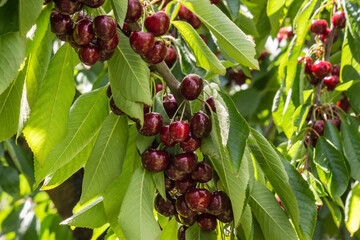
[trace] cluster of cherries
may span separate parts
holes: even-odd
[[[280,28],[279,33],[278,31],[277,38],[280,43],[283,39],[291,39],[294,35],[294,34],[293,30],[291,26],[287,26],[289,27],[284,27]]]

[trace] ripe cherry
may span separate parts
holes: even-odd
[[[210,105],[211,110],[216,113],[216,109],[214,97],[212,96],[210,96],[206,101],[207,105],[206,103],[205,107],[207,111],[207,112],[211,113],[210,109],[209,108]]]
[[[195,100],[200,94],[203,89],[203,80],[198,75],[194,74],[190,74],[186,76],[182,81],[179,88],[182,95],[188,100]]]
[[[84,19],[76,23],[73,34],[73,38],[76,43],[81,46],[86,45],[92,42],[95,36],[92,26],[92,22],[90,20]]]
[[[340,82],[339,77],[337,75],[333,75],[331,76],[325,77],[324,80],[324,85],[327,87],[328,91],[333,91],[335,88]]]
[[[137,122],[137,128],[139,132],[140,133],[145,136],[153,136],[160,132],[161,129],[163,124],[163,120],[162,115],[156,112],[151,112],[149,113],[144,114],[144,123],[142,127],[142,129],[139,122]]]
[[[313,20],[311,25],[310,27],[310,31],[315,34],[319,34],[318,35],[326,33],[326,28],[327,30],[328,25],[326,21],[322,19],[318,20]]]
[[[211,120],[210,119],[205,113],[201,112],[196,112],[192,117],[190,123],[190,128],[192,136],[196,138],[203,138],[207,137],[210,133],[212,128]]]
[[[187,227],[189,227],[193,225],[196,221],[197,219],[197,215],[193,217],[189,218],[181,217],[183,216],[179,215],[178,216],[180,223]]]
[[[326,31],[324,34],[321,34],[321,39],[323,43],[325,43],[331,31],[328,27]],[[334,34],[333,43],[337,41],[336,40],[338,39],[338,32],[336,31],[334,31]]]
[[[119,42],[119,38],[117,32],[112,39],[108,40],[103,40],[99,38],[98,41],[99,44],[102,50],[104,50],[108,52],[113,52],[116,48]]]
[[[111,98],[110,101],[110,107],[113,113],[117,115],[122,115],[125,113],[122,111],[116,106],[113,98]]]
[[[141,2],[138,0],[128,0],[128,6],[125,21],[128,22],[135,22],[141,17],[143,10]]]
[[[178,16],[183,19],[187,20],[191,18],[192,14],[192,12],[185,7],[186,6],[180,5],[180,8],[178,12]]]
[[[211,194],[210,193],[207,189],[202,189],[194,188],[188,190],[185,195],[185,199],[186,203],[191,210],[199,212],[204,211],[207,207],[209,205],[210,201]]]
[[[332,74],[333,75],[340,76],[340,65],[332,65],[331,75]]]
[[[101,50],[100,54],[100,58],[99,61],[103,62],[108,60],[113,56],[114,52],[115,51],[110,51],[110,52],[105,50]]]
[[[178,105],[173,95],[172,94],[168,94],[163,96],[163,105],[165,110],[170,118],[174,118],[173,117],[176,112],[178,108]]]
[[[338,101],[336,105],[341,108],[344,112],[348,112],[349,108],[350,110],[351,105],[349,101],[345,95],[345,93],[342,98]]]
[[[224,210],[224,212],[216,216],[218,220],[219,220],[224,223],[228,223],[232,221],[233,221],[234,217],[233,218],[233,213],[232,208],[230,203],[230,206]]]
[[[308,57],[305,59],[305,70],[304,68],[305,73],[310,74],[312,73],[312,66],[313,62],[312,58]]]
[[[155,87],[156,93],[157,93],[163,90],[163,84],[161,83],[156,83]]]
[[[181,142],[185,140],[188,137],[189,133],[189,125],[187,122],[183,121],[175,121],[177,122],[173,122],[170,126],[170,133],[172,138],[177,142]]]
[[[185,179],[178,181],[175,182],[176,189],[177,189],[179,193],[184,194],[187,190],[191,188],[196,187],[196,182],[189,177],[186,177]]]
[[[201,143],[201,139],[197,139],[192,137],[190,133],[187,138],[179,144],[184,152],[193,152],[200,147]]]
[[[175,204],[175,200],[173,199],[169,196],[165,199],[158,193],[155,198],[154,205],[156,211],[166,217],[168,217],[172,216],[176,214]]]
[[[82,3],[79,2],[81,1],[73,0],[54,0],[55,8],[61,13],[65,15],[71,15],[75,13],[76,12],[80,11],[82,7]]]
[[[56,12],[52,12],[50,16],[51,30],[54,33],[58,35],[71,33],[73,25],[73,22],[70,16],[61,14],[62,13]]]
[[[332,67],[332,66],[329,62],[325,61],[318,60],[313,64],[312,69],[312,70],[314,74],[317,78],[323,78],[329,74],[330,74]]]
[[[173,147],[178,143],[171,137],[170,130],[170,126],[168,125],[161,127],[160,136],[160,138],[163,144],[168,147]]]
[[[185,236],[186,236],[185,232],[187,228],[186,226],[181,226],[178,230],[178,234],[177,236],[178,240],[185,240]]]
[[[175,204],[178,214],[186,218],[191,218],[197,215],[197,212],[190,209],[187,204],[185,200],[185,195],[180,195],[182,196],[178,197]]]
[[[212,231],[216,229],[217,225],[217,218],[215,216],[205,213],[201,214],[197,217],[197,222],[200,228],[204,230],[205,231]]]
[[[176,169],[187,174],[191,173],[195,168],[197,164],[197,157],[196,153],[192,152],[194,153],[183,153],[175,155],[172,163]]]
[[[209,205],[206,210],[207,210],[208,213],[214,215],[218,215],[224,212],[225,210],[225,209],[229,208],[230,200],[226,193],[222,191],[216,191],[211,193],[211,199]]]
[[[146,62],[153,64],[157,64],[161,62],[165,59],[167,52],[167,48],[165,44],[165,42],[159,39],[155,41],[155,45],[154,46],[143,58]]]
[[[323,136],[324,132],[325,125],[325,121],[323,120],[316,120],[312,127],[313,129],[317,134],[317,135],[322,136]]]
[[[83,1],[85,4],[86,5],[92,8],[97,8],[103,5],[105,1],[106,0],[83,0]]]
[[[210,181],[212,178],[213,174],[213,170],[211,166],[207,163],[203,161],[197,164],[194,171],[191,174],[191,178],[197,182],[201,183],[205,183]]]
[[[169,178],[165,175],[164,176],[164,180],[165,184],[164,182],[165,186],[165,190],[169,192],[170,191],[175,187],[175,182]]]
[[[170,69],[173,66],[177,59],[177,54],[175,49],[171,47],[167,48],[167,56],[166,54],[165,62]]]
[[[178,181],[182,180],[186,178],[187,174],[176,169],[173,165],[174,164],[169,164],[168,168],[165,170],[165,174],[169,177],[168,178],[174,181]]]
[[[113,17],[105,15],[100,15],[95,18],[93,22],[93,28],[95,33],[97,37],[103,40],[110,40],[114,37],[116,33],[116,29],[117,25],[115,20]]]
[[[151,172],[159,172],[165,170],[169,163],[169,156],[167,152],[165,151],[158,151],[154,149],[150,148],[145,151],[142,155],[142,163],[145,169],[146,169]]]
[[[125,21],[122,29],[121,27],[121,31],[125,34],[124,35],[128,37],[130,36],[132,31],[131,30],[129,26]],[[118,27],[120,28],[119,25]]]
[[[190,25],[192,25],[193,28],[196,29],[200,28],[202,23],[200,19],[194,14],[192,14],[190,18],[187,20]]]
[[[335,125],[335,126],[340,132],[341,124],[341,119],[328,119],[329,122]]]
[[[233,81],[240,86],[243,85],[248,77],[245,74],[242,69],[239,69],[236,73],[232,68],[231,70],[230,68],[228,77],[229,83],[228,82],[229,86]]]
[[[164,35],[168,30],[170,25],[170,21],[169,17],[165,12],[161,11],[159,11],[153,15],[146,18],[144,22],[144,24],[146,28],[149,32],[151,32],[157,37]]]
[[[89,44],[81,47],[78,53],[80,60],[85,64],[90,66],[95,64],[100,58],[100,49],[94,45],[93,44]]]
[[[342,11],[338,11],[333,14],[335,15],[333,15],[331,20],[335,28],[340,29],[344,28],[346,24],[346,22],[345,13]]]
[[[155,35],[154,37],[153,33],[145,32],[135,31],[131,33],[129,40],[130,40],[130,44],[134,51],[139,54],[141,55],[145,55],[154,47],[155,43]]]
[[[219,5],[221,2],[221,0],[210,0],[210,3],[215,5]]]

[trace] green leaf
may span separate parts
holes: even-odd
[[[188,23],[183,21],[173,21],[172,24],[176,27],[191,49],[196,59],[197,66],[202,67],[213,72],[221,75],[225,75],[226,71],[225,67],[224,67],[219,60],[209,48],[202,39],[192,26]]]
[[[167,224],[162,231],[161,234],[160,240],[177,240],[178,238],[177,239],[178,228],[178,224],[174,217],[167,223]]]
[[[328,121],[326,121],[325,126],[324,133],[324,137],[335,146],[338,151],[342,152],[342,143],[340,137],[339,132],[335,125],[331,123]]]
[[[349,179],[350,172],[347,168],[345,160],[341,152],[338,151],[335,146],[330,143],[323,137],[319,137],[316,147],[315,152],[315,158],[314,158],[318,171],[319,177],[322,182],[326,187],[333,199],[336,199],[342,195],[346,190]]]
[[[159,192],[163,199],[166,199],[165,182],[164,177],[164,173],[162,172],[158,172],[160,173],[152,173],[152,177],[156,188]]]
[[[164,95],[162,90],[161,92],[157,93],[154,99],[153,111],[156,112],[160,113],[162,115],[164,124],[169,123],[170,123],[170,120],[168,114],[167,114],[165,109],[163,105],[163,97],[165,94]]]
[[[112,58],[108,61],[109,69],[109,78],[113,92],[118,92],[125,98],[130,101],[135,102],[144,103],[152,107],[152,102],[149,85],[150,73],[148,66],[141,58],[138,54],[133,51],[126,36],[120,33],[119,34],[119,44]],[[120,103],[119,99],[115,98],[115,102],[116,104]]]
[[[255,181],[253,189],[250,196],[249,202],[252,211],[259,224],[264,235],[265,239],[287,239],[289,240],[298,238],[287,216],[284,211],[276,200],[273,194],[265,187],[259,183]]]
[[[100,131],[94,147],[85,167],[81,200],[80,198],[80,203],[84,203],[90,200],[90,199],[103,192],[106,187],[121,174],[122,167],[126,151],[128,136],[128,131],[127,116],[118,116],[114,114],[110,114],[105,121]]]
[[[188,228],[185,232],[185,239],[188,240],[215,240],[217,239],[217,235],[215,231],[208,232],[201,229],[200,228],[198,225],[199,224],[193,224],[192,226]]]
[[[251,18],[245,14],[240,11],[242,10],[236,12],[238,12],[238,16],[234,21],[237,26],[239,26],[240,29],[244,31],[245,34],[251,35],[255,37],[259,36],[259,32],[257,30],[256,25],[253,19],[254,18]],[[230,0],[229,0],[227,1],[234,2]]]
[[[0,37],[0,74],[1,78],[0,85],[0,95],[8,88],[11,83],[15,78],[18,72],[18,70],[24,59],[25,55],[25,42],[20,37],[19,32],[12,32],[14,33],[9,33]]]
[[[345,213],[345,218],[346,226],[351,235],[351,236],[360,229],[360,215],[358,214],[360,211],[360,185],[357,181],[348,195],[346,200]]]
[[[285,0],[269,0],[267,3],[267,14],[269,18],[272,31],[272,35],[276,35],[276,34],[278,31],[280,26],[279,22],[280,18],[283,13],[283,9],[285,5]]]
[[[30,1],[26,0],[19,0],[19,20],[20,34],[22,37],[25,36],[28,31],[35,22],[41,11],[44,1],[42,0],[34,0]]]
[[[133,173],[129,187],[123,200],[119,217],[119,222],[124,234],[127,239],[150,240],[155,240],[159,239],[161,232],[153,214],[153,204],[155,193],[155,188],[150,173],[141,166]]]
[[[73,105],[70,112],[68,128],[66,137],[57,144],[49,153],[44,163],[44,165],[36,174],[37,183],[41,182],[46,176],[50,175],[60,168],[74,159],[88,144],[93,138],[101,127],[105,119],[108,115],[108,99],[106,96],[106,86],[83,95],[78,98]]]
[[[360,139],[359,132],[351,126],[345,121],[342,121],[341,126],[341,134],[343,145],[344,153],[350,165],[352,171],[351,172],[351,176],[355,179],[359,181],[360,181],[360,171],[357,170],[360,169]]]
[[[106,219],[104,207],[103,202],[103,198],[101,197],[91,203],[84,208],[80,211],[69,218],[68,218],[60,223],[62,225],[67,225],[76,227],[91,228],[98,228],[102,226],[107,223]]]
[[[253,232],[252,234],[253,228],[253,218],[250,206],[249,204],[246,204],[244,211],[244,212],[241,219],[241,223],[237,229],[237,231],[236,229],[238,239],[243,239],[248,240],[252,239]],[[238,235],[241,234],[240,236]]]
[[[360,2],[356,0],[348,0],[342,2],[344,11],[346,15],[347,25],[348,23],[348,28],[347,28],[350,32],[353,38],[355,38],[359,43],[360,39],[360,25],[359,21],[360,15],[359,11],[360,7]]]
[[[19,174],[15,168],[6,166],[0,165],[0,186],[2,189],[2,190],[6,192],[10,195],[15,198],[19,197],[20,192],[19,183],[20,182],[19,178]]]
[[[19,1],[10,1],[12,0],[5,2],[5,5],[1,5],[0,10],[0,36],[1,36],[10,32],[17,32],[19,29],[19,10],[18,12],[19,5]]]
[[[68,115],[75,92],[73,76],[73,70],[75,65],[74,58],[77,57],[75,52],[71,46],[66,43],[59,49],[52,59],[42,85],[39,91],[37,100],[32,110],[31,115],[23,132],[28,143],[35,156],[35,158],[42,166],[49,152],[64,136],[66,132],[67,126]]]
[[[117,22],[121,27],[122,28],[124,24],[124,20],[127,12],[128,2],[127,0],[111,0],[111,4],[114,11],[114,14]]]
[[[194,13],[215,36],[228,55],[236,61],[244,65],[255,69],[259,69],[258,62],[254,59],[255,53],[255,46],[253,42],[217,7],[213,5],[207,0],[190,0],[186,1],[181,1],[181,3]]]
[[[337,203],[334,202],[331,198],[327,197],[326,197],[322,199],[324,200],[324,201],[327,205],[329,209],[334,222],[336,226],[337,227],[339,228],[341,223],[343,220],[342,212],[340,208]]]
[[[116,106],[129,116],[140,121],[141,124],[143,124],[143,114],[144,116],[143,109],[143,104],[139,103],[136,103],[125,98],[116,90],[114,89],[117,88],[112,86],[114,85],[111,85],[112,89],[112,95],[114,99]]]
[[[245,117],[249,117],[256,112],[256,111],[258,107],[261,102],[261,92],[255,88],[247,88],[249,89],[242,90],[236,93],[232,96],[233,100],[234,101],[239,112]],[[245,100],[247,104],[244,104]]]

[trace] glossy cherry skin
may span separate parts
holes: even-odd
[[[187,176],[187,174],[183,172],[181,172],[174,167],[173,164],[169,164],[168,168],[165,170],[165,174],[169,177],[168,178],[174,181],[179,181],[185,179]]]
[[[212,178],[213,174],[213,170],[211,166],[207,163],[203,161],[197,164],[194,170],[191,174],[191,178],[197,182],[201,183],[205,183],[210,181]]]
[[[163,90],[163,84],[161,83],[156,83],[155,87],[156,93],[157,93]]]
[[[111,98],[110,101],[110,107],[113,113],[117,115],[122,115],[125,113],[123,112],[116,106],[113,98]]]
[[[154,46],[143,58],[146,62],[153,64],[157,64],[161,62],[165,59],[167,52],[167,48],[165,44],[162,40],[159,39],[155,41],[155,45]]]
[[[178,240],[185,240],[186,233],[185,235],[185,233],[187,228],[186,226],[182,226],[178,229],[178,233],[177,236]]]
[[[210,0],[210,3],[215,5],[219,5],[221,2],[221,0]]]
[[[185,140],[188,137],[189,133],[189,125],[187,122],[183,121],[175,121],[177,122],[173,122],[170,126],[170,133],[172,138],[177,142],[181,142]]]
[[[330,74],[332,67],[332,66],[329,62],[325,61],[318,60],[313,64],[312,69],[313,72],[316,77],[321,79]]]
[[[178,214],[186,218],[191,218],[197,215],[197,212],[190,209],[187,204],[185,200],[185,195],[180,195],[182,196],[178,197],[175,204]]]
[[[54,0],[55,8],[61,13],[65,15],[71,15],[78,11],[80,11],[82,7],[82,3],[79,2],[81,1],[73,0]]]
[[[99,38],[98,41],[99,44],[101,48],[102,49],[108,52],[113,52],[116,48],[119,42],[119,38],[117,32],[112,39],[108,40],[103,40]]]
[[[321,34],[321,39],[323,43],[325,43],[331,31],[328,27],[326,31],[324,34]],[[336,40],[338,39],[338,32],[336,31],[334,31],[334,34],[333,43],[337,41]]]
[[[101,50],[100,54],[100,58],[99,61],[103,62],[108,60],[113,56],[114,52],[115,51],[110,51],[110,52],[105,50]]]
[[[196,153],[192,152],[194,153],[183,153],[175,155],[172,163],[176,169],[187,174],[191,173],[195,168],[197,163],[197,157]]]
[[[207,137],[210,133],[212,128],[211,120],[210,119],[205,113],[201,112],[196,112],[192,117],[190,123],[190,128],[192,136],[196,138],[203,138]]]
[[[165,175],[164,178],[165,186],[165,190],[167,191],[171,191],[175,186],[175,182],[169,178]]]
[[[183,79],[179,87],[181,94],[188,100],[195,100],[199,96],[203,89],[203,80],[198,75],[194,74],[189,74]]]
[[[151,172],[159,172],[165,170],[169,163],[169,156],[167,152],[165,151],[158,151],[154,149],[150,148],[145,151],[142,155],[142,161],[144,168]]]
[[[333,75],[331,76],[325,77],[324,80],[324,85],[327,87],[328,91],[333,91],[335,88],[340,82],[339,77],[337,75]]]
[[[200,28],[202,23],[200,19],[194,14],[192,14],[190,18],[187,20],[190,25],[192,25],[193,28],[196,29]]]
[[[184,194],[188,189],[196,187],[196,182],[189,177],[186,177],[185,179],[178,181],[175,182],[175,186],[179,193]]]
[[[93,44],[89,44],[81,47],[78,53],[80,60],[85,64],[90,66],[95,64],[100,58],[100,49],[94,45]]]
[[[216,229],[217,225],[217,218],[215,216],[205,213],[201,214],[197,217],[197,222],[200,228],[204,230],[205,231],[212,231]]]
[[[139,122],[137,124],[138,132],[145,136],[153,136],[159,133],[162,127],[163,123],[163,120],[162,115],[156,112],[152,112],[144,114],[144,123],[142,127],[142,129]]]
[[[170,69],[173,66],[177,59],[177,54],[175,49],[171,47],[167,48],[167,56],[166,54],[165,62]]]
[[[187,138],[179,144],[184,152],[193,152],[199,148],[201,144],[201,139],[197,139],[192,137],[190,133]]]
[[[169,196],[167,196],[167,199],[163,199],[161,195],[158,193],[155,198],[154,205],[156,211],[164,216],[168,217],[172,216],[176,214],[175,203],[174,199],[173,199]]]
[[[192,14],[192,12],[185,7],[186,6],[180,5],[180,8],[178,12],[178,16],[183,19],[186,19],[187,20],[191,18]]]
[[[86,5],[92,8],[97,8],[103,5],[105,1],[106,0],[83,0],[83,1],[85,4]]]
[[[81,46],[86,45],[92,42],[95,36],[95,34],[92,27],[92,23],[90,20],[84,19],[76,23],[73,34],[73,38],[76,43],[77,44]]]
[[[318,35],[326,33],[326,28],[327,30],[328,25],[326,21],[322,19],[318,19],[320,20],[313,20],[311,25],[310,27],[310,31],[315,34],[319,34]]]
[[[125,36],[129,37],[130,36],[132,31],[131,30],[129,26],[125,21],[124,24],[122,28],[121,29],[118,25],[119,30],[120,28],[121,30]]]
[[[333,75],[340,76],[340,67],[341,69],[340,65],[332,65],[331,75],[332,74]]]
[[[325,121],[323,120],[319,120],[315,121],[315,122],[312,128],[313,128],[313,129],[319,136],[323,136],[324,132],[325,125]]]
[[[143,10],[141,2],[138,0],[128,0],[128,7],[125,20],[127,22],[134,22],[138,20],[142,15]]]
[[[196,221],[197,219],[197,215],[193,217],[189,218],[181,217],[183,216],[179,215],[177,216],[181,224],[182,224],[187,227],[189,227],[193,225]]]
[[[170,130],[170,126],[168,125],[161,127],[160,136],[160,138],[163,144],[168,147],[173,147],[178,143],[171,137]]]
[[[170,118],[174,118],[173,117],[176,112],[178,108],[178,105],[173,95],[172,94],[168,94],[163,96],[163,105],[165,110]]]
[[[211,193],[211,198],[210,203],[207,208],[206,210],[209,214],[216,215],[222,214],[225,210],[226,209],[230,208],[229,207],[230,200],[226,193],[222,191],[216,191]]]
[[[187,191],[185,195],[185,200],[187,205],[190,209],[194,211],[199,212],[205,211],[210,202],[211,195],[209,191],[207,189],[203,189],[193,188]]]
[[[97,37],[103,40],[110,40],[114,37],[116,33],[116,29],[117,25],[115,20],[113,17],[105,15],[100,15],[95,18],[93,22],[93,28],[95,33]]]
[[[56,12],[52,12],[50,16],[51,30],[54,33],[58,35],[71,33],[73,25],[73,22],[70,16],[61,14],[62,13]]]
[[[340,131],[341,123],[341,119],[328,119],[329,122],[335,125],[338,130]]]
[[[231,205],[226,209],[225,208],[224,212],[216,216],[218,220],[224,223],[228,223],[232,221],[233,221],[234,217],[233,218],[233,213]]]
[[[146,28],[149,32],[151,32],[157,37],[164,35],[168,30],[170,25],[170,21],[169,17],[165,12],[161,11],[159,11],[153,15],[146,18],[144,22],[144,24]]]
[[[154,37],[153,33],[145,32],[135,31],[131,33],[129,40],[130,40],[130,44],[133,50],[137,53],[141,55],[145,55],[151,50],[152,50],[155,44],[155,35]]]
[[[310,74],[312,73],[312,68],[313,62],[312,58],[308,57],[305,59],[305,70],[304,68],[305,73]]]
[[[207,105],[206,103],[205,107],[207,111],[207,112],[211,113],[210,109],[209,108],[210,105],[211,110],[216,113],[216,109],[214,97],[210,96],[206,101]]]
[[[333,14],[335,15],[333,15],[331,20],[335,28],[340,29],[344,28],[346,24],[346,22],[345,13],[342,11],[338,11]]]

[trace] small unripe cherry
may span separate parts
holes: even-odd
[[[322,19],[318,19],[320,20],[313,20],[311,25],[310,27],[310,31],[313,33],[318,35],[326,33],[326,28],[327,30],[328,25],[326,21]]]
[[[335,28],[340,29],[344,28],[346,24],[346,22],[345,13],[342,11],[338,11],[333,14],[335,15],[333,15],[331,20]]]

